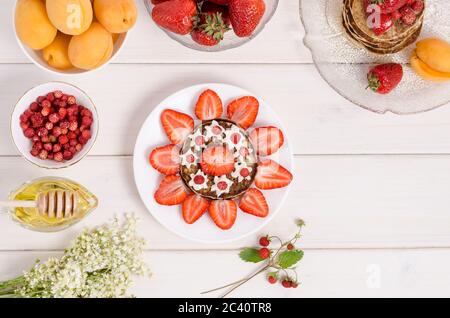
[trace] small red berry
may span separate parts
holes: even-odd
[[[298,287],[298,283],[296,282],[291,282],[291,287],[293,288],[297,288]]]
[[[78,139],[79,143],[84,145],[85,144],[89,141],[88,140],[82,136],[79,136]]]
[[[67,109],[65,108],[60,108],[58,111],[59,119],[64,119],[67,115]]]
[[[282,286],[286,288],[291,288],[292,286],[292,282],[288,279],[284,279],[282,282]]]
[[[25,130],[24,133],[25,137],[30,138],[34,137],[35,135],[35,131],[31,128],[29,128]]]
[[[23,131],[24,131],[29,128],[30,125],[29,124],[25,122],[21,122],[20,125]]]
[[[42,116],[46,117],[49,116],[50,112],[51,114],[51,108],[46,106],[47,107],[43,107],[41,111]]]
[[[54,125],[53,124],[52,122],[48,122],[45,124],[45,128],[50,131],[51,130],[52,130]]]
[[[58,151],[58,153],[57,151],[54,155],[54,160],[58,162],[62,162],[64,159],[63,155],[62,153]]]
[[[54,124],[56,123],[60,120],[60,116],[57,113],[53,113],[49,115],[49,121]]]
[[[39,151],[43,149],[43,145],[41,141],[37,141],[33,143],[33,145],[32,149],[35,149]]]
[[[276,277],[272,275],[271,274],[268,278],[268,282],[271,284],[275,284],[277,281]]]
[[[69,150],[65,150],[63,153],[63,156],[64,160],[71,160],[73,157],[72,151],[71,153]]]
[[[62,133],[61,132],[62,129],[59,127],[57,126],[53,128],[52,132],[55,137],[59,137]]]
[[[61,129],[68,129],[70,126],[70,122],[66,120],[61,122],[60,123],[59,125]]]
[[[44,149],[49,152],[53,150],[53,147],[51,143],[45,143],[43,146]]]
[[[52,149],[54,153],[60,152],[62,148],[61,145],[62,144],[57,143],[53,145],[53,149]]]
[[[53,93],[48,93],[46,97],[48,101],[53,102],[55,99],[55,97]]]
[[[52,106],[51,102],[47,99],[46,99],[41,102],[41,106],[44,108],[50,108]]]
[[[93,121],[91,117],[84,116],[83,118],[82,116],[82,124],[83,126],[87,126],[87,127],[91,126],[91,125]]]
[[[33,157],[37,157],[38,156],[40,151],[36,149],[33,148],[30,152],[30,153]]]
[[[48,158],[48,154],[47,150],[42,150],[38,153],[40,154],[38,155],[41,160],[46,160]]]
[[[268,237],[269,236],[263,236],[265,237],[261,237],[259,241],[259,243],[260,245],[265,247],[270,245],[270,241]]]
[[[55,98],[60,99],[63,95],[63,93],[59,90],[55,91],[54,90],[53,94]]]
[[[424,2],[421,0],[417,0],[413,2],[411,8],[412,6],[412,9],[416,12],[420,13],[424,8]]]
[[[263,259],[267,259],[270,255],[270,251],[269,249],[264,247],[259,250],[259,256]]]
[[[293,250],[295,248],[293,244],[289,243],[287,246],[288,251],[289,250]]]
[[[40,127],[37,131],[37,135],[40,137],[48,136],[48,130],[44,127]]]
[[[76,98],[73,96],[68,96],[67,99],[67,104],[72,105],[76,104]]]
[[[69,142],[69,138],[65,135],[60,135],[62,136],[59,136],[58,140],[61,145],[64,145],[68,143]]]
[[[34,111],[32,112],[37,112],[39,109],[39,104],[36,102],[34,102],[30,104],[29,110]]]

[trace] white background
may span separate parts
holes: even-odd
[[[14,39],[11,14],[14,0],[0,2],[0,106],[3,112],[0,119],[0,195],[4,197],[23,182],[40,176],[57,175],[75,179],[97,194],[101,202],[99,209],[78,225],[60,233],[50,234],[35,233],[21,228],[4,214],[0,214],[0,279],[12,278],[28,268],[36,258],[44,259],[50,255],[57,255],[83,227],[101,224],[116,214],[134,211],[141,219],[140,231],[149,241],[146,257],[154,272],[152,280],[139,280],[134,290],[139,297],[197,297],[201,291],[236,280],[253,271],[256,267],[241,262],[237,256],[239,249],[257,242],[253,237],[226,245],[203,245],[178,238],[160,226],[145,209],[138,196],[132,175],[132,151],[138,130],[145,118],[160,101],[179,89],[204,82],[222,82],[243,87],[265,99],[275,110],[287,128],[294,148],[296,177],[289,198],[279,214],[261,233],[269,232],[287,238],[295,230],[293,220],[301,216],[307,224],[301,245],[306,251],[299,270],[302,286],[295,290],[267,285],[262,275],[233,294],[240,297],[384,296],[450,296],[449,272],[450,264],[450,107],[446,106],[428,113],[401,117],[390,114],[378,115],[358,108],[335,93],[320,77],[312,64],[310,53],[302,44],[303,32],[299,17],[298,0],[282,0],[275,16],[258,38],[243,47],[226,52],[210,54],[192,51],[172,41],[153,24],[139,0],[139,20],[125,47],[113,64],[98,73],[66,78],[45,73],[29,62],[21,52]],[[18,155],[9,137],[9,115],[19,97],[30,87],[51,80],[63,80],[77,85],[89,94],[98,107],[101,123],[99,139],[88,157],[74,167],[59,172],[49,172],[31,165]]]

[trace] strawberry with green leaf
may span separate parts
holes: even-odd
[[[401,81],[403,77],[403,70],[402,65],[395,63],[388,63],[384,64],[378,65],[369,70],[367,77],[368,81],[368,88],[377,93],[382,94],[387,94],[397,87]]]
[[[192,33],[191,31],[191,36],[194,41],[205,46],[214,46],[220,43],[224,39],[224,34],[230,30],[230,21],[227,7],[222,6],[209,2],[205,2],[201,8],[201,12],[197,18]]]

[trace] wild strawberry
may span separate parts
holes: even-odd
[[[71,160],[73,157],[73,153],[71,151],[67,150],[66,149],[63,153],[63,156],[64,160]]]
[[[45,128],[49,131],[52,130],[54,125],[52,124],[54,123],[48,122],[45,124]]]
[[[68,131],[68,129],[66,128],[62,128],[61,131],[62,136],[63,135],[67,135]]]
[[[60,99],[63,95],[62,91],[56,90],[58,91],[54,91],[53,94],[55,98]]]
[[[34,102],[30,104],[29,110],[34,111],[32,112],[37,112],[40,108],[39,104],[36,102]]]
[[[54,155],[54,160],[58,162],[62,162],[64,159],[62,152],[58,151],[59,152],[55,152]]]
[[[21,115],[20,115],[19,119],[21,123],[26,123],[29,119],[29,115],[28,117],[25,113]]]
[[[41,141],[37,141],[33,143],[32,149],[34,149],[39,150],[39,151],[43,149],[43,143]]]
[[[70,122],[66,120],[61,122],[60,123],[59,125],[61,129],[68,129],[70,126]]]
[[[50,137],[48,136],[42,136],[41,138],[40,136],[40,141],[44,143],[46,143],[50,142]]]
[[[82,122],[81,122],[83,126],[90,127],[93,121],[94,120],[90,117],[85,116],[83,117],[82,118]]]
[[[81,132],[81,136],[86,139],[89,140],[91,137],[91,132],[88,130],[83,130],[85,131]]]
[[[84,117],[91,117],[92,119],[92,112],[88,109],[84,108],[86,109],[84,109],[81,111],[81,115]]]
[[[378,65],[374,67],[369,71],[367,76],[368,80],[368,88],[377,93],[382,94],[387,94],[397,87],[401,81],[403,76],[403,67],[399,64],[393,63],[384,64]]]
[[[74,147],[75,146],[79,143],[78,142],[76,139],[70,139],[69,141],[69,145]]]
[[[78,128],[78,122],[76,121],[71,121],[69,126],[69,130],[73,132],[74,131]]]
[[[402,17],[401,13],[397,10],[391,13],[391,17],[395,20],[397,20],[401,18]]]
[[[20,125],[23,131],[29,128],[30,126],[29,124],[25,122],[21,122]]]
[[[43,150],[40,151],[38,156],[40,156],[38,157],[42,160],[46,160],[48,157],[48,151],[43,149]]]
[[[70,146],[68,150],[72,153],[73,156],[76,152],[77,152],[75,146],[71,146],[71,148]]]
[[[286,288],[291,288],[292,286],[292,282],[287,278],[282,281],[282,286]]]
[[[60,120],[60,116],[56,113],[51,113],[53,114],[50,114],[48,118],[51,123],[55,124]]]
[[[290,242],[287,246],[288,251],[289,250],[293,250],[295,248],[293,244],[291,243]]]
[[[53,147],[51,143],[45,143],[43,146],[44,149],[48,152],[52,151],[53,149]]]
[[[78,152],[82,150],[83,146],[82,144],[78,143],[75,147],[76,151]]]
[[[64,101],[60,100],[58,103],[58,106],[62,108],[66,107],[67,105],[68,104]]]
[[[73,131],[69,131],[67,134],[67,137],[70,139],[75,139],[77,138],[77,134]]]
[[[42,127],[44,123],[44,119],[41,113],[34,113],[30,118],[31,123],[33,128],[35,128]]]
[[[372,29],[372,30],[377,36],[381,35],[385,33],[394,25],[394,21],[391,15],[389,14],[382,13],[380,16],[380,25],[373,28]]]
[[[72,105],[76,104],[76,98],[73,96],[68,96],[67,99],[67,103],[68,105]]]
[[[53,128],[52,133],[55,137],[59,137],[61,134],[61,127],[57,126]]]
[[[421,0],[417,0],[412,3],[411,7],[415,12],[419,13],[423,11],[424,7],[424,2]]]
[[[275,284],[277,281],[276,277],[272,275],[269,275],[268,278],[268,282],[271,284]]]
[[[55,98],[54,94],[50,92],[50,94],[49,92],[46,96],[46,99],[51,102],[52,102],[56,99]]]
[[[45,127],[42,127],[38,128],[36,132],[39,137],[49,136],[48,135],[48,131]]]
[[[85,144],[89,141],[85,138],[81,136],[79,136],[78,139],[79,143],[84,145]]]
[[[259,241],[259,244],[262,246],[266,247],[270,245],[270,240],[268,236],[263,236],[265,237],[261,237]]]
[[[297,288],[298,287],[298,283],[296,282],[291,282],[291,288]]]
[[[382,14],[389,14],[396,10],[400,9],[402,7],[406,4],[407,4],[408,0],[366,0],[367,4],[374,4],[379,6]]]
[[[42,116],[46,117],[50,115],[49,114],[51,113],[51,108],[49,107],[43,107],[41,111]]]
[[[69,138],[65,135],[60,135],[62,136],[59,136],[58,140],[61,145],[64,145],[68,143],[69,142]]]
[[[63,94],[60,99],[62,100],[60,101],[67,101],[68,99],[68,95],[67,94]]]
[[[30,153],[33,157],[37,157],[38,156],[40,151],[36,149],[33,148],[30,152]]]
[[[259,250],[259,256],[263,259],[267,259],[270,255],[270,250],[268,248],[264,247]]]
[[[64,119],[67,115],[67,109],[65,108],[61,108],[58,110],[59,120],[60,120]]]
[[[58,140],[57,139],[55,136],[51,135],[49,135],[48,138],[50,143],[54,143]]]
[[[62,148],[61,145],[62,144],[57,143],[53,145],[53,147],[52,151],[55,153],[60,152]]]
[[[413,25],[417,18],[416,14],[412,8],[407,6],[404,7],[399,10],[402,16],[401,19],[403,23],[407,25]]]
[[[40,96],[36,99],[36,103],[37,101],[40,105],[46,98],[45,96]]]

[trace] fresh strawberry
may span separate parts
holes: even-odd
[[[403,23],[407,25],[413,25],[417,18],[416,14],[412,8],[408,6],[406,6],[400,9],[401,19]]]
[[[401,81],[403,76],[403,67],[399,64],[393,63],[384,64],[378,65],[372,68],[369,72],[367,76],[368,80],[368,88],[372,89],[375,92],[381,94],[387,94],[397,87]]]
[[[250,188],[244,195],[241,199],[239,204],[239,208],[243,211],[258,217],[266,217],[269,213],[269,208],[266,200],[263,194],[260,190],[254,188]]]
[[[234,224],[236,220],[237,214],[237,208],[236,203],[232,200],[216,200],[211,202],[209,209],[209,213],[212,219],[217,226],[223,230],[227,230],[231,228]]]
[[[406,3],[407,5],[408,0],[365,0],[366,4],[366,6],[371,4],[373,5],[377,5],[380,7],[381,13],[385,14],[389,14],[399,9],[405,5]]]
[[[225,175],[231,173],[234,169],[234,157],[231,151],[226,146],[218,145],[212,145],[202,152],[202,159],[200,163],[202,171],[209,175],[218,176]]]
[[[170,0],[155,5],[152,12],[152,17],[156,24],[163,28],[175,33],[183,35],[189,34],[192,30],[194,25],[194,20],[197,14],[197,3],[193,0]]]
[[[264,0],[229,0],[229,10],[231,23],[233,27],[235,34],[239,37],[246,37],[251,36],[254,31],[260,22],[265,12],[265,4]]]
[[[284,143],[284,136],[281,130],[277,128],[272,126],[262,127],[257,128],[250,134],[250,138],[254,147],[255,147],[257,154],[263,156],[268,156],[278,151]]]
[[[259,103],[257,99],[253,97],[249,96],[245,96],[236,100],[232,102],[228,105],[227,110],[228,118],[235,122],[243,128],[246,129],[253,125],[256,120],[258,114],[259,108]]]
[[[225,7],[220,6],[212,3],[203,3],[202,10],[195,24],[194,29],[191,33],[191,36],[194,41],[202,45],[209,46],[213,46],[218,44],[224,39],[224,34],[230,30],[230,22],[228,12]]]
[[[223,113],[223,105],[221,100],[217,93],[213,91],[208,89],[201,94],[196,104],[195,111],[196,116],[201,120],[209,120],[216,119],[221,117]]]
[[[210,204],[208,200],[196,194],[191,194],[193,195],[188,196],[186,200],[182,203],[182,212],[183,218],[187,224],[191,224],[195,223],[208,209]]]
[[[194,121],[189,115],[169,109],[162,111],[161,118],[161,122],[164,129],[170,141],[174,144],[178,144],[184,141],[189,134],[193,132],[194,126]]]
[[[271,160],[266,160],[259,163],[255,180],[255,184],[259,189],[266,190],[285,187],[290,184],[293,178],[292,174],[286,169],[277,163]]]
[[[173,205],[177,205],[183,203],[187,196],[188,195],[186,191],[182,180],[179,176],[173,175],[169,175],[164,178],[161,182],[157,190],[154,195],[156,202],[162,205],[167,205],[169,206]]]
[[[170,175],[175,174],[180,170],[179,161],[179,148],[175,145],[171,144],[163,147],[156,148],[150,153],[149,161],[153,168],[163,174]]]
[[[386,14],[382,13],[380,16],[380,25],[377,27],[372,28],[372,31],[378,36],[383,34],[387,32],[394,24],[394,20],[390,14]]]

